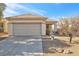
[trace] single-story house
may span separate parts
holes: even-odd
[[[5,30],[7,32],[9,32],[7,33],[11,36],[30,36],[28,35],[33,36],[45,35],[49,35],[52,30],[52,24],[54,24],[55,26],[56,21],[52,21],[48,20],[48,17],[41,16],[37,15],[29,14],[25,14],[23,15],[15,16],[11,17],[7,17],[5,18],[8,22],[7,21],[7,26]]]

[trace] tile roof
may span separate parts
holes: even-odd
[[[28,18],[32,19],[30,18],[36,18],[37,19],[38,18],[43,19],[47,19],[48,17],[43,16],[35,14],[24,14],[22,15],[14,16],[10,17],[6,17],[6,19],[13,18],[25,18],[30,19]]]

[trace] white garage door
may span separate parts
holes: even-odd
[[[13,24],[13,28],[12,32],[13,30],[12,35],[41,35],[41,24]]]

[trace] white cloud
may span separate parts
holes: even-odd
[[[18,5],[14,4],[5,3],[7,7],[6,8],[4,12],[2,13],[4,13],[4,17],[13,16],[13,15],[17,15],[19,13],[16,11],[14,11],[18,8],[16,6]]]
[[[17,14],[18,13],[13,10],[8,8],[5,8],[7,9],[3,12],[4,16],[5,17],[12,16]]]
[[[30,7],[19,4],[13,3],[5,3],[7,6],[6,11],[5,9],[4,14],[5,18],[7,16],[17,15],[21,13],[19,13],[20,10],[25,12],[22,13],[35,13],[41,15],[45,15],[43,14],[47,12],[46,11],[39,9],[37,9]]]

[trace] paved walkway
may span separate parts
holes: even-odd
[[[39,55],[43,55],[42,43],[42,39],[41,38],[37,38],[23,37],[8,37],[10,38],[6,38],[0,41],[0,56],[23,56],[36,55],[34,56]]]

